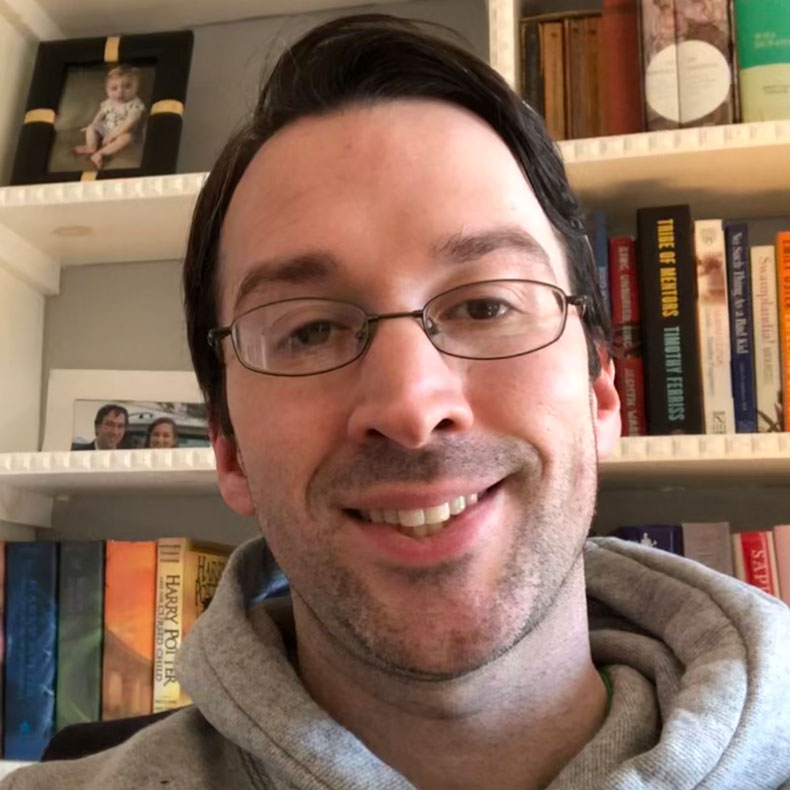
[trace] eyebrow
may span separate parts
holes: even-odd
[[[456,232],[433,243],[429,250],[433,257],[452,263],[470,263],[499,250],[514,251],[524,254],[553,274],[548,253],[534,237],[518,226],[498,226],[484,231],[468,233]],[[251,293],[266,285],[283,283],[297,285],[313,284],[324,282],[341,271],[343,267],[335,256],[327,250],[317,250],[283,258],[260,261],[244,277],[237,291],[234,304],[234,313],[238,308],[239,304]]]

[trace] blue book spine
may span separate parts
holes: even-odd
[[[683,556],[683,531],[681,525],[668,525],[647,524],[632,526],[623,526],[618,528],[615,534],[619,538],[678,554]]]
[[[731,224],[725,227],[731,351],[731,373],[736,433],[757,433],[757,418],[754,361],[754,329],[751,284],[751,272],[748,227],[745,223]]]
[[[4,721],[4,758],[12,760],[38,761],[54,731],[55,675],[56,660],[58,543],[32,542],[7,543],[5,700]]]
[[[609,278],[608,237],[605,214],[601,211],[593,211],[590,216],[592,249],[605,313],[611,321],[611,300]]]

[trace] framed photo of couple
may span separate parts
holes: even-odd
[[[176,32],[42,42],[39,46],[11,177],[11,185],[165,174],[175,172],[193,43],[192,31]]]

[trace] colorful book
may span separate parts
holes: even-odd
[[[727,275],[725,237],[722,220],[697,220],[694,224],[695,251],[697,282],[697,312],[699,340],[704,420],[705,432],[711,434],[735,433],[731,369],[729,313],[727,290]]]
[[[729,0],[705,0],[704,5],[697,0],[674,0],[677,51],[678,87],[681,126],[698,126],[733,123],[734,119],[733,61],[729,15]]]
[[[790,431],[790,232],[781,232],[777,234],[776,243],[777,297],[780,357],[782,376],[782,392],[783,414],[782,426],[784,431]]]
[[[653,435],[682,433],[693,434],[703,433],[703,421],[697,324],[696,281],[692,240],[692,224],[689,205],[639,209],[637,213],[638,238],[637,251],[643,350],[647,380],[646,405],[648,432]]]
[[[101,714],[101,679],[104,584],[104,541],[64,541],[61,545],[60,559],[56,712],[56,727],[58,731],[71,724],[99,721]]]
[[[734,575],[732,544],[729,522],[718,522],[716,523],[685,523],[681,524],[683,535],[683,552],[685,557],[696,561],[716,571],[730,575]]]
[[[779,583],[780,596],[790,607],[790,525],[780,525],[773,528],[774,545]]]
[[[640,436],[646,434],[646,423],[644,381],[639,303],[639,292],[634,238],[627,236],[620,236],[609,239],[610,288],[612,312],[613,341],[614,345],[615,384],[620,400],[622,432],[624,436]]]
[[[598,282],[602,298],[605,313],[611,320],[611,301],[610,288],[608,232],[605,212],[599,211],[592,211],[589,218],[589,232],[594,261],[598,277]]]
[[[645,117],[647,130],[651,131],[665,129],[678,128],[680,124],[680,102],[675,13],[675,0],[641,0],[642,66],[644,78]]]
[[[725,230],[727,257],[727,278],[730,333],[731,371],[735,425],[736,433],[757,433],[757,417],[754,366],[754,327],[752,309],[751,278],[748,226],[744,223],[728,225]]]
[[[755,384],[758,432],[779,432],[783,430],[782,391],[782,380],[780,364],[775,248],[772,244],[751,247],[752,299],[753,303],[754,337]]]
[[[102,674],[102,720],[149,714],[152,710],[152,697],[157,555],[155,541],[106,541],[104,627],[104,644]]]
[[[735,11],[740,93],[741,117],[744,122],[749,122],[790,119],[790,0],[735,0]]]
[[[158,542],[153,708],[154,713],[189,704],[190,700],[175,677],[175,659],[182,642],[197,618],[210,602],[233,547],[219,544],[194,542],[186,538],[162,538]]]
[[[615,534],[622,539],[681,555],[684,553],[683,532],[681,525],[668,525],[646,524],[644,525],[624,526],[618,527]]]
[[[540,115],[544,114],[544,89],[541,68],[540,26],[536,20],[523,20],[521,26],[522,85],[522,96],[531,107]]]
[[[732,536],[734,563],[737,578],[758,588],[771,595],[780,596],[773,534],[770,530],[741,532]]]
[[[554,140],[565,140],[567,135],[565,104],[565,64],[563,22],[559,21],[540,22],[540,39],[541,69],[544,92],[544,105],[546,126],[549,134]]]
[[[637,0],[603,0],[603,12],[601,26],[601,93],[604,133],[609,135],[637,133],[643,130],[643,104],[639,44],[639,17]]]
[[[6,657],[5,668],[4,757],[9,760],[38,761],[54,732],[56,648],[57,642],[58,544],[53,541],[6,543]]]

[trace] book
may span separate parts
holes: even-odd
[[[675,27],[677,50],[678,88],[681,126],[698,126],[733,123],[734,119],[734,103],[732,55],[729,13],[729,0],[705,0],[704,4],[697,0],[675,0]]]
[[[738,59],[741,117],[742,121],[749,122],[790,119],[790,0],[735,0],[735,20]]]
[[[773,527],[774,544],[779,584],[780,598],[790,606],[790,525],[779,525]]]
[[[675,13],[675,0],[640,0],[642,44],[642,65],[645,107],[645,124],[648,131],[677,128],[680,124],[680,102]]]
[[[4,735],[4,757],[9,760],[38,761],[54,732],[55,678],[57,639],[58,543],[46,541],[10,542],[6,544],[6,637]]]
[[[602,298],[603,308],[607,316],[611,318],[611,300],[610,289],[608,233],[605,213],[601,211],[594,211],[590,214],[588,223],[592,251],[597,274],[597,279]]]
[[[545,110],[544,103],[544,89],[541,65],[540,28],[538,21],[526,19],[521,22],[522,96],[529,105],[540,115],[544,115]]]
[[[61,545],[60,558],[56,706],[56,731],[72,724],[99,721],[101,713],[101,679],[104,583],[104,543],[100,541],[65,541]]]
[[[602,108],[600,92],[601,84],[600,49],[600,15],[572,15],[563,20],[564,29],[565,83],[565,98],[566,136],[570,139],[575,139],[599,136],[604,133]]]
[[[218,544],[194,542],[186,538],[163,538],[158,541],[157,554],[157,578],[153,701],[153,712],[158,712],[189,704],[190,700],[175,677],[175,659],[182,642],[197,618],[209,605],[233,547]]]
[[[757,433],[757,417],[754,366],[754,328],[752,308],[751,273],[748,226],[743,222],[726,226],[725,231],[727,258],[727,279],[729,310],[731,363],[735,430],[739,433]]]
[[[697,324],[696,281],[692,240],[692,225],[689,205],[639,209],[637,213],[637,253],[643,352],[647,383],[645,394],[648,432],[653,435],[682,433],[693,434],[703,433],[703,421]]]
[[[683,531],[680,525],[643,524],[645,525],[622,526],[616,529],[616,535],[622,539],[681,555],[683,555]]]
[[[769,530],[740,532],[732,536],[734,564],[737,578],[758,588],[771,595],[780,597],[773,533]]]
[[[727,290],[726,253],[722,220],[697,220],[694,224],[694,242],[697,282],[697,313],[705,432],[713,434],[735,433],[731,370],[729,312]]]
[[[732,542],[731,538],[730,525],[727,521],[713,523],[682,523],[684,556],[700,563],[716,571],[730,575],[734,575]]]
[[[609,239],[610,286],[612,313],[615,377],[615,384],[620,400],[622,432],[624,436],[640,436],[646,433],[645,399],[637,271],[634,238],[627,236],[620,236]]]
[[[782,426],[783,431],[790,431],[790,231],[778,233],[776,239],[777,296],[780,361],[782,374],[781,385],[783,409]]]
[[[543,80],[545,121],[549,135],[555,140],[564,140],[567,136],[565,105],[565,64],[563,22],[561,20],[540,22],[540,37],[541,71]]]
[[[781,387],[782,381],[780,366],[775,248],[772,244],[751,247],[752,300],[753,304],[754,336],[755,384],[758,432],[782,432],[783,419]]]
[[[604,134],[614,135],[636,133],[643,130],[643,103],[639,45],[639,17],[637,0],[603,0],[601,27],[601,97]]]
[[[102,720],[149,714],[152,710],[152,696],[156,578],[156,541],[107,541],[106,548],[103,663],[102,668]]]

